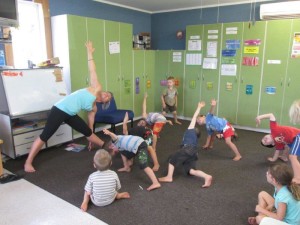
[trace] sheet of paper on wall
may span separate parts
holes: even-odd
[[[173,52],[173,62],[182,62],[182,52]]]
[[[294,58],[300,58],[300,32],[295,32],[294,34],[293,41],[292,50],[291,57]]]
[[[226,76],[236,76],[237,70],[237,65],[235,64],[222,64],[221,67],[221,75]]]
[[[194,36],[190,36],[189,40],[200,40],[200,35],[192,35]]]
[[[186,53],[186,65],[201,65],[202,59],[202,55],[201,53],[197,53],[193,54],[188,53],[187,55]]]
[[[227,36],[229,34],[237,34],[238,30],[238,28],[236,27],[228,27],[226,28],[226,32]]]
[[[210,41],[208,42],[207,43],[207,57],[217,57],[217,41]]]
[[[211,40],[215,40],[218,39],[218,35],[209,35],[208,34],[207,39]]]
[[[228,50],[232,49],[235,50],[240,48],[240,40],[226,40],[226,49],[230,49]]]
[[[109,42],[109,53],[111,54],[115,54],[120,53],[120,42]]]
[[[267,60],[267,64],[281,64],[281,60]]]
[[[191,51],[201,51],[201,40],[189,40],[188,43],[188,50]]]
[[[203,69],[217,69],[217,67],[218,59],[216,58],[204,58],[203,63]]]

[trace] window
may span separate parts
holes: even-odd
[[[19,28],[11,28],[12,42],[14,60],[14,64],[15,68],[28,68],[28,60],[30,60],[35,64],[36,64],[47,59],[47,55],[45,33],[44,18],[41,4],[32,2],[19,0],[18,2],[19,20]]]

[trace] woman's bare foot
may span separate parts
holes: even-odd
[[[172,182],[173,181],[172,178],[170,178],[166,176],[164,177],[159,178],[157,179],[161,182]]]
[[[25,163],[24,167],[24,171],[27,172],[32,173],[36,171],[31,163]]]
[[[208,175],[209,176],[205,177],[205,181],[204,185],[201,186],[204,188],[209,187],[211,185],[212,181],[212,176]]]
[[[160,183],[154,183],[146,189],[149,191],[160,188],[161,187]]]
[[[240,155],[236,156],[233,158],[233,161],[237,161],[241,160],[242,156]]]
[[[126,199],[130,198],[130,194],[127,192],[120,192],[122,193],[117,193],[116,199]]]
[[[124,167],[117,170],[120,172],[131,172],[131,168],[129,167]]]
[[[156,172],[157,171],[159,170],[160,166],[159,164],[155,165],[154,165],[152,169],[152,170]]]
[[[258,225],[256,221],[256,217],[249,217],[248,219],[248,223],[251,225]]]

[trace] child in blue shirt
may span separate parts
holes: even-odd
[[[230,149],[234,152],[235,156],[233,159],[235,161],[239,161],[242,157],[239,151],[236,146],[232,141],[231,136],[232,138],[235,134],[234,128],[232,126],[228,121],[222,118],[217,117],[213,115],[216,104],[216,100],[212,98],[211,103],[211,107],[209,112],[206,116],[202,115],[198,116],[197,121],[198,124],[201,125],[206,124],[206,129],[208,134],[206,142],[204,146],[202,146],[203,149],[212,148],[212,145],[214,137],[214,133],[221,134],[222,134],[226,144],[230,147]]]

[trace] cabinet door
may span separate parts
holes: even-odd
[[[260,101],[259,114],[264,114],[272,112],[275,116],[278,122],[280,121],[282,105],[283,101],[283,94],[285,87],[285,82],[287,63],[289,56],[290,47],[291,27],[292,20],[275,20],[271,21],[267,21],[266,28],[265,48],[264,57],[264,62],[262,79]],[[269,128],[269,120],[264,120],[260,126],[262,128]]]
[[[287,68],[287,75],[285,79],[285,89],[283,105],[282,111],[281,124],[290,126],[294,126],[299,128],[300,127],[299,123],[298,125],[291,124],[289,120],[289,109],[294,100],[300,99],[299,87],[300,79],[299,73],[300,57],[292,57],[292,55],[296,53],[294,52],[293,54],[293,47],[294,49],[296,42],[297,44],[295,37],[297,33],[298,35],[298,46],[299,44],[300,20],[300,19],[296,19],[298,20],[292,20],[291,26],[292,26],[290,38],[289,50]]]
[[[222,33],[222,45],[221,50],[225,52],[221,56],[221,67],[224,67],[223,72],[221,68],[220,79],[220,83],[218,105],[218,115],[225,118],[232,124],[236,124],[236,119],[237,111],[239,83],[241,63],[241,45],[243,42],[243,23],[224,23]],[[235,74],[228,71],[226,67],[235,67]]]
[[[170,51],[170,55],[169,53],[170,58],[169,60],[170,76],[173,76],[177,81],[178,79],[178,84],[176,85],[175,83],[174,87],[176,87],[178,91],[178,103],[177,114],[179,115],[183,115],[183,87],[184,73],[185,55],[185,51],[181,51],[177,50],[179,51]],[[180,60],[177,59],[181,58],[180,59]]]
[[[167,87],[166,86],[162,86],[162,80],[166,80],[169,75],[170,75],[169,62],[170,56],[169,58],[170,52],[171,51],[163,50],[158,50],[157,52],[156,50],[155,65],[155,86],[154,107],[155,111],[160,112],[162,111],[162,107],[161,98],[162,90]]]
[[[266,21],[260,21],[250,26],[248,22],[244,23],[243,41],[242,48],[242,57],[257,57],[258,61],[258,65],[256,66],[242,65],[240,74],[241,74],[240,80],[239,91],[238,107],[237,118],[237,124],[243,126],[255,127],[255,118],[258,114],[258,110],[260,90],[260,83],[262,74],[263,56],[263,51],[265,43],[265,37]],[[256,45],[247,45],[244,43],[250,43],[254,44],[256,40],[260,40],[260,44],[255,46]]]
[[[106,70],[107,90],[112,92],[114,95],[117,106],[121,105],[120,100],[120,82],[121,78],[120,71],[120,53],[115,53],[112,51],[115,45],[121,44],[120,43],[120,23],[111,21],[105,21],[105,38]]]
[[[134,108],[135,116],[141,116],[142,114],[142,105],[144,94],[144,83],[145,69],[144,65],[145,59],[145,55],[144,50],[133,50],[134,71],[134,82],[133,86],[134,96]],[[150,94],[149,96],[148,94],[148,98],[151,98]]]
[[[202,65],[190,65],[185,62],[185,76],[183,86],[184,86],[183,90],[184,100],[184,117],[192,117],[197,107],[198,102],[201,100],[200,97],[201,81]],[[202,54],[203,48],[203,39],[204,25],[193,25],[191,26],[187,26],[186,31],[186,61],[188,56],[188,55],[192,56],[192,54]],[[200,46],[200,50],[191,50],[189,47],[189,41],[199,42]],[[201,62],[202,64],[202,59]]]
[[[220,52],[220,48],[222,37],[222,28],[221,24],[210,24],[208,25],[204,25],[203,42],[203,57],[202,74],[202,78],[201,91],[200,98],[206,102],[206,106],[203,108],[203,112],[208,112],[210,107],[210,103],[211,99],[218,99],[219,78]],[[210,61],[207,64],[206,60]],[[217,113],[217,108],[214,112]],[[217,61],[211,61],[215,59]]]
[[[154,102],[158,100],[156,99],[155,98],[155,89],[154,89],[157,84],[155,82],[154,84],[155,70],[155,52],[151,50],[145,50],[144,64],[145,64],[144,88],[144,92],[147,92],[149,96],[147,100],[147,111],[149,112],[153,112],[154,110]]]
[[[116,106],[118,106],[118,108],[123,109],[128,109],[133,110],[133,95],[134,91],[133,86],[133,67],[132,44],[132,25],[130,24],[120,23],[120,49],[121,47],[120,56],[120,94],[121,92],[120,100],[120,104]]]

